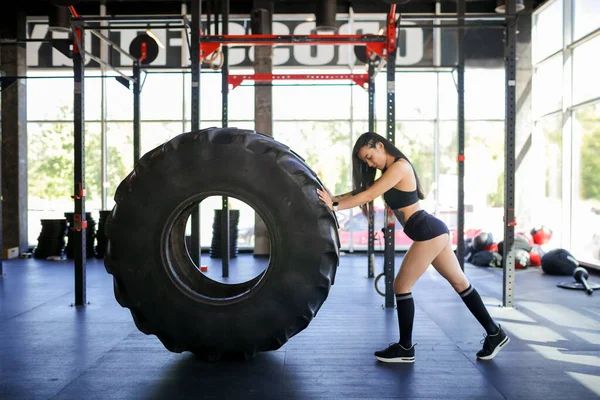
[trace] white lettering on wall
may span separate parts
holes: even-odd
[[[396,65],[413,65],[418,63],[422,60],[424,52],[423,51],[423,46],[424,38],[423,29],[419,28],[402,29],[406,34],[406,43],[398,43],[398,49],[396,61]],[[409,25],[415,23],[408,21],[403,21],[403,24]]]
[[[273,66],[297,65],[314,66],[337,65],[356,65],[356,58],[354,54],[354,45],[282,45],[273,47]],[[397,65],[412,65],[417,64],[423,60],[424,52],[424,32],[422,28],[403,29],[402,39],[398,46]],[[46,50],[48,45],[37,42],[29,42],[27,46],[27,56],[28,66],[33,67],[50,64],[55,67],[72,67],[72,61],[57,50],[52,48],[51,55],[51,60],[41,60],[40,57],[46,57],[50,54],[45,51],[39,52],[43,45]],[[284,21],[273,23],[273,34],[286,35],[292,34],[299,35],[306,35],[314,33],[315,27],[315,22]],[[341,24],[338,34],[377,34],[385,22],[381,20],[361,21]],[[175,38],[167,39],[167,29],[151,29],[154,33],[168,49],[160,49],[157,58],[151,64],[155,66],[166,66],[168,50],[177,47],[187,47],[187,43]],[[251,65],[254,59],[254,51],[252,46],[229,46],[229,65],[233,67],[245,65]],[[119,32],[117,44],[127,51],[134,38],[145,30],[115,30],[111,32]],[[32,23],[33,27],[31,37],[38,39],[46,37],[48,32],[46,24]],[[236,22],[229,22],[229,33],[233,35],[244,35],[246,22]],[[121,55],[117,67],[127,67],[132,65],[132,60],[125,56]],[[86,33],[86,50],[91,51],[92,34]],[[52,33],[54,38],[67,38],[65,33]],[[404,24],[411,23],[405,20]],[[88,57],[87,64],[91,61]]]
[[[335,53],[334,45],[321,45],[317,46],[303,45],[295,45],[293,48],[294,57],[299,64],[306,65],[324,65],[333,61]],[[294,30],[294,35],[306,35],[313,34],[316,26],[315,22],[305,22],[298,25]],[[314,50],[314,56],[312,53]]]

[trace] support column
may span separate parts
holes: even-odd
[[[369,58],[368,65],[368,74],[369,78],[368,87],[368,99],[369,103],[368,108],[368,117],[369,115],[368,128],[369,132],[375,132],[375,82],[374,78],[375,70],[375,60]],[[368,205],[369,218],[368,223],[368,270],[367,272],[368,278],[374,278],[375,259],[374,254],[374,241],[375,237],[374,226],[374,203],[372,200]],[[379,61],[383,63],[383,60]]]
[[[19,252],[26,250],[28,246],[27,217],[27,134],[26,79],[17,79],[14,83],[4,86],[2,91],[1,114],[1,188],[2,199],[0,207],[1,211],[2,232],[0,238],[3,249],[19,247]],[[3,5],[3,9],[0,15],[0,38],[5,39],[26,38],[26,15],[15,2],[9,2]],[[0,70],[7,76],[25,76],[27,71],[26,58],[26,45],[22,44],[0,46]]]
[[[514,307],[514,281],[515,269],[514,250],[515,202],[515,140],[516,118],[516,39],[517,29],[516,18],[507,20],[505,39],[505,52],[506,58],[505,62],[506,74],[506,106],[505,162],[504,235],[503,270],[503,307]],[[507,0],[506,14],[510,16],[516,15],[516,0]]]
[[[201,23],[202,7],[201,0],[193,0],[191,4],[191,46],[190,50],[191,76],[191,131],[195,132],[200,130],[200,72],[199,37],[201,29]],[[190,257],[199,269],[201,265],[201,249],[200,226],[200,204],[192,210],[191,216]]]
[[[517,24],[518,35],[517,44],[516,103],[516,179],[517,183],[515,197],[516,213],[519,231],[527,231],[537,224],[534,215],[538,194],[538,186],[530,183],[539,180],[535,166],[540,153],[532,150],[539,147],[533,132],[532,97],[532,80],[533,76],[531,35],[532,23],[532,6],[533,0],[524,0],[525,9],[519,13]]]
[[[273,132],[272,105],[272,85],[255,85],[255,131],[271,136]],[[253,34],[272,34],[273,1],[269,0],[254,0],[253,6],[254,8],[251,13],[251,25]],[[270,253],[270,242],[267,228],[261,217],[255,212],[255,235],[254,256],[268,256]],[[255,73],[272,73],[272,46],[254,46],[254,65]]]
[[[392,14],[388,15],[388,25],[387,62],[387,138],[393,145],[395,142],[395,94],[396,54],[397,50],[396,41],[396,34],[395,30],[390,32],[396,21],[391,20]],[[385,308],[395,308],[395,299],[393,287],[393,283],[395,276],[395,224],[396,218],[389,206],[386,205],[385,227],[384,264],[385,280],[386,284],[385,295]]]
[[[222,277],[229,277],[230,247],[230,225],[229,201],[227,196],[222,196],[221,241],[222,271]],[[222,124],[223,128],[228,127],[228,93],[229,89],[228,80],[229,75],[228,56],[228,46],[222,46],[223,65],[221,70],[222,72]],[[223,35],[228,35],[228,30],[230,4],[230,0],[222,0],[222,31]]]
[[[457,228],[457,245],[456,252],[458,260],[462,270],[464,271],[464,177],[465,143],[465,115],[464,102],[465,104],[464,89],[465,59],[464,38],[464,30],[462,27],[457,29],[457,47],[458,57],[457,80],[458,102],[458,110],[457,118],[458,124],[457,128],[458,134],[458,153],[457,157],[458,169],[458,198],[457,211],[458,215]],[[465,0],[458,0],[458,22],[461,26],[465,21]]]
[[[82,32],[77,28],[75,32],[76,37],[74,44],[73,59],[74,81],[74,197],[74,226],[70,228],[76,231],[73,236],[74,242],[75,291],[75,306],[86,306],[86,240],[87,222],[85,208],[85,124],[84,103],[85,93],[84,88],[85,64],[83,59],[85,39]]]

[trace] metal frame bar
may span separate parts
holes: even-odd
[[[221,252],[222,260],[222,277],[229,277],[230,251],[230,227],[229,198],[223,195],[222,200]],[[226,45],[222,49],[223,65],[221,69],[222,75],[222,125],[224,128],[228,126],[228,91],[229,83],[228,49]],[[222,0],[222,31],[225,36],[228,36],[229,9],[229,0]],[[199,51],[202,52],[201,46]]]
[[[100,116],[101,120],[100,124],[101,142],[102,149],[101,154],[101,210],[107,210],[108,190],[106,183],[108,175],[108,151],[107,118],[107,110],[108,106],[107,99],[106,74],[105,69],[101,67],[101,77],[104,78],[100,81],[101,85],[101,97]],[[100,43],[100,59],[106,62],[108,60],[109,48],[109,44],[105,39],[105,43]],[[101,15],[106,15],[106,4],[100,4],[100,11]],[[103,21],[102,25],[105,26],[107,23]]]
[[[573,105],[567,108],[571,111],[576,111],[582,108],[589,107],[587,106],[593,105],[600,102],[600,96],[592,99],[587,100]]]
[[[514,281],[515,271],[514,248],[514,228],[516,224],[515,211],[515,174],[516,170],[515,151],[516,119],[516,74],[517,20],[513,19],[508,21],[505,33],[506,79],[506,119],[505,152],[504,221],[503,277],[503,307],[514,307]],[[508,0],[506,10],[507,15],[516,15],[516,0]]]
[[[140,158],[141,146],[140,130],[141,126],[141,67],[139,62],[136,60],[133,64],[133,137],[133,158],[134,164],[138,162]]]
[[[536,71],[540,64],[542,64],[547,61],[560,54],[563,50],[562,48],[547,56],[541,60],[535,63],[534,68]]]
[[[251,80],[257,82],[268,82],[286,80],[305,80],[309,81],[324,80],[351,80],[358,85],[364,88],[369,80],[368,74],[278,74],[257,73],[253,74],[244,74],[228,75],[228,83],[229,89],[234,89],[239,86],[245,80]]]
[[[94,29],[86,29],[89,31],[100,39],[102,40],[111,46],[111,47],[127,57],[134,61],[138,60],[122,48],[107,37],[96,30]]]
[[[124,26],[114,25],[106,27],[101,27],[103,26],[98,24],[96,25],[78,25],[74,24],[74,26],[78,26],[82,28],[87,30],[94,29],[122,30],[144,30],[148,29],[149,25],[147,24],[143,25],[122,25]],[[179,30],[187,29],[187,25],[152,25],[151,28],[156,29]]]
[[[458,11],[454,14],[444,13],[439,13],[429,14],[425,13],[419,14],[402,14],[402,20],[423,20],[428,19],[432,20],[443,19],[459,20],[460,19]],[[493,13],[462,13],[465,20],[475,19],[476,20],[500,20],[504,21],[515,17],[513,16],[502,16],[501,14]]]
[[[191,127],[192,131],[198,131],[200,128],[200,76],[201,72],[199,50],[199,39],[201,28],[202,5],[200,0],[192,0],[191,5],[191,46],[190,50],[191,64]],[[192,210],[191,217],[190,257],[199,269],[201,265],[200,204]]]
[[[375,132],[375,82],[374,78],[375,68],[375,62],[373,59],[369,59],[368,64],[368,130],[371,132]],[[372,200],[368,205],[368,249],[367,253],[368,259],[368,267],[367,274],[368,278],[374,278],[374,272],[375,264],[374,255],[375,251],[374,246],[375,235],[374,228],[374,203]]]
[[[84,107],[84,88],[85,64],[83,59],[84,41],[80,40],[74,45],[73,58],[74,82],[74,193],[74,226],[69,228],[75,231],[73,235],[74,243],[75,306],[85,306],[86,302],[86,239],[87,223],[85,209],[85,130]],[[74,35],[80,39],[83,32],[79,29],[74,29]]]
[[[597,29],[587,34],[566,46],[568,50],[569,49],[573,49],[580,45],[581,45],[599,36],[600,36],[600,28],[597,28]]]
[[[87,51],[84,50],[84,54],[94,61],[106,68],[115,72],[122,77],[127,80],[131,82],[135,83],[135,78],[133,78],[121,72],[114,67],[108,63],[105,62],[91,53]]]
[[[490,22],[486,23],[482,22],[478,22],[470,23],[465,22],[463,23],[435,24],[427,24],[421,23],[406,25],[398,25],[398,28],[402,29],[421,28],[490,28],[505,29],[505,23],[495,22]]]
[[[562,5],[563,23],[563,34],[562,70],[561,111],[562,109],[561,124],[561,137],[562,141],[561,152],[561,226],[564,227],[561,231],[561,240],[562,246],[571,249],[572,247],[572,233],[573,210],[572,206],[579,193],[572,190],[580,184],[573,179],[573,158],[578,156],[573,154],[573,141],[575,140],[573,126],[573,112],[569,109],[572,104],[573,98],[573,56],[574,48],[569,46],[573,41],[574,32],[573,17],[573,1],[564,1]]]
[[[4,250],[3,233],[3,220],[2,216],[3,212],[3,201],[0,201],[0,250]],[[0,199],[3,199],[2,180],[2,150],[0,146]],[[0,279],[4,278],[3,277],[3,254],[0,255]],[[3,74],[4,76],[4,71],[0,70],[0,89],[1,89],[1,85]],[[0,124],[0,144],[2,143],[2,128]],[[1,99],[2,101],[2,89],[0,91],[0,104],[2,104]],[[0,120],[2,116],[2,109],[0,106]]]
[[[109,17],[92,15],[83,17],[71,17],[71,21],[78,23],[84,24],[87,22],[118,22],[123,23],[127,22],[148,21],[159,22],[163,21],[167,22],[172,21],[184,21],[186,20],[184,15],[170,14],[159,15],[153,14],[148,15],[140,15],[118,16],[111,16]]]
[[[458,175],[458,195],[457,214],[458,218],[457,223],[457,249],[456,247],[458,261],[462,270],[464,271],[464,189],[465,131],[465,104],[464,87],[465,65],[464,38],[464,28],[458,28],[457,33],[457,49],[458,57],[457,80],[457,93],[458,97],[457,106],[458,106],[457,113],[458,149],[457,159]],[[458,0],[457,6],[459,22],[463,21],[466,7],[465,0]]]
[[[396,25],[395,16],[396,6],[392,5],[387,21],[387,92],[387,138],[393,145],[395,142],[395,76],[396,73],[395,68],[397,44],[396,39]],[[386,203],[385,210],[385,243],[384,256],[385,288],[385,308],[394,308],[395,304],[395,297],[393,287],[395,272],[395,215]]]

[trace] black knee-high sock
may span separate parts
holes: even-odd
[[[489,336],[497,333],[499,329],[489,314],[477,291],[470,285],[467,289],[460,293],[460,296],[471,312],[480,323],[486,331]]]
[[[415,310],[414,307],[414,302],[411,291],[410,293],[396,294],[397,311],[399,323],[400,339],[400,343],[403,347],[409,349],[412,345],[412,334],[414,315]]]

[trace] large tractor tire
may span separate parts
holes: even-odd
[[[108,243],[105,259],[106,270],[114,276],[114,294],[120,305],[129,308],[137,327],[144,333],[156,335],[168,350],[175,352],[189,351],[214,361],[225,354],[242,354],[250,358],[258,351],[276,350],[307,326],[327,298],[339,260],[339,241],[336,217],[318,197],[315,190],[323,185],[302,159],[287,147],[271,138],[248,130],[212,128],[180,135],[144,155],[127,178],[119,186],[115,195],[116,204],[106,223]],[[246,202],[258,212],[267,226],[271,247],[269,264],[262,274],[247,282],[234,284],[216,282],[200,272],[189,256],[184,239],[187,219],[200,200],[209,196],[230,196]]]

